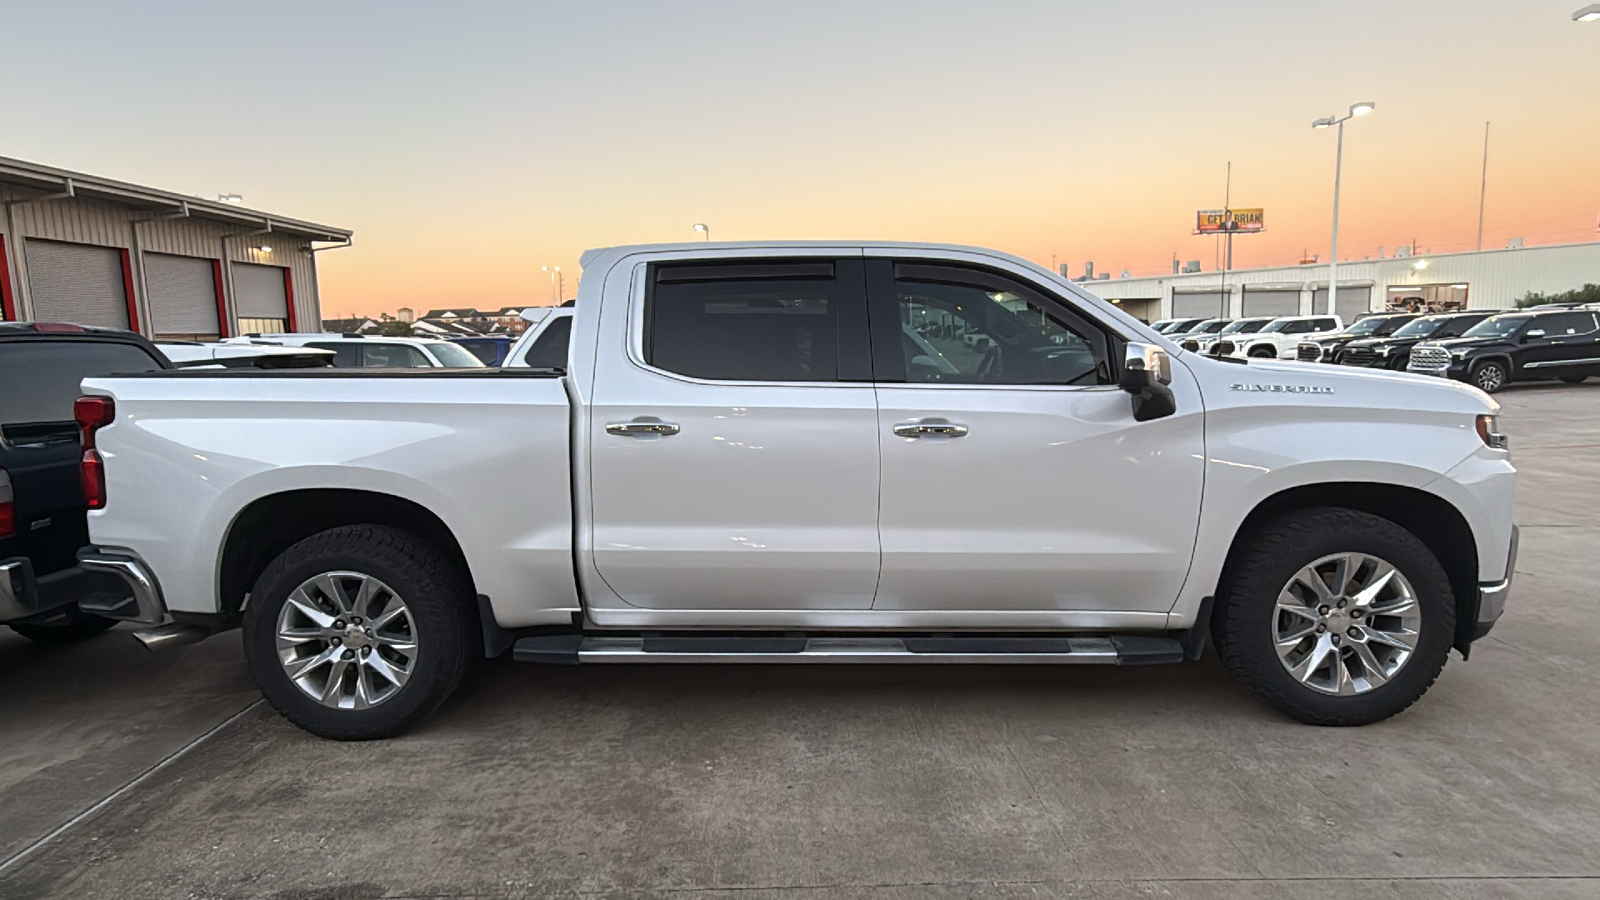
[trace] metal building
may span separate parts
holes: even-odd
[[[1414,256],[1404,249],[1387,258],[1341,261],[1338,266],[1337,311],[1348,323],[1361,313],[1391,309],[1498,309],[1511,307],[1528,292],[1555,293],[1600,282],[1600,242],[1593,242]],[[1225,277],[1220,271],[1081,282],[1083,287],[1145,321],[1177,317],[1239,317],[1295,315],[1327,312],[1329,268],[1325,263],[1229,271]]]
[[[321,319],[315,252],[349,245],[353,232],[193,197],[0,157],[0,308],[4,319],[64,322],[131,329],[155,338],[206,340],[253,332],[319,330]]]

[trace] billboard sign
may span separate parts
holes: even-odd
[[[1264,230],[1264,211],[1261,207],[1250,209],[1202,210],[1197,213],[1195,234],[1257,233]]]

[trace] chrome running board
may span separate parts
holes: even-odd
[[[695,664],[840,663],[1088,664],[1120,665],[1180,662],[1185,657],[1183,644],[1174,638],[1154,635],[1022,636],[743,636],[678,634],[621,636],[572,634],[523,638],[515,643],[513,653],[518,661],[554,663],[675,663]]]

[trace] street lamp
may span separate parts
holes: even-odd
[[[1330,256],[1329,295],[1327,314],[1331,316],[1336,314],[1337,269],[1338,263],[1338,233],[1340,198],[1340,187],[1342,172],[1342,151],[1344,123],[1350,119],[1371,113],[1375,108],[1375,103],[1370,101],[1353,103],[1344,117],[1326,117],[1313,121],[1312,128],[1319,129],[1337,127],[1338,133],[1336,155],[1336,169],[1334,190],[1332,235]]]
[[[562,301],[561,296],[564,292],[564,288],[560,266],[540,266],[541,270],[550,274],[553,296],[552,306],[559,306]]]
[[[1572,14],[1572,20],[1576,22],[1588,22],[1600,20],[1600,3],[1596,3],[1587,6],[1576,11]]]
[[[693,225],[694,232],[703,233],[705,241],[709,242],[709,228],[706,224],[698,223]]]

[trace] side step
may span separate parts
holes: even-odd
[[[618,636],[570,634],[521,638],[512,647],[517,661],[564,664],[591,663],[848,663],[1094,664],[1121,665],[1176,663],[1185,659],[1185,646],[1175,638],[1150,635],[1098,635],[1059,637],[1019,636],[848,636],[695,635],[691,634]]]

